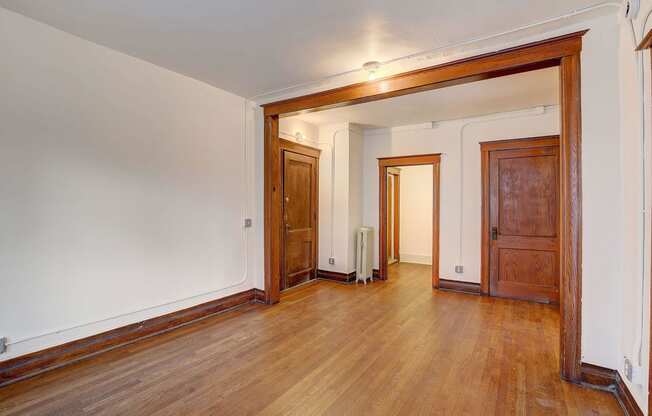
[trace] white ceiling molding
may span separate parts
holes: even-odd
[[[622,8],[622,2],[608,1],[561,16],[478,39],[471,40],[425,52],[411,55],[382,63],[382,68],[379,72],[379,77],[384,77],[437,65],[525,44],[586,29],[586,22],[596,18],[608,15],[618,16]],[[305,95],[356,83],[367,81],[367,74],[362,68],[331,76],[314,82],[302,84],[255,96],[249,99],[259,104],[263,104]]]

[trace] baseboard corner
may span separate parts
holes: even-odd
[[[587,387],[610,391],[618,401],[625,415],[630,416],[643,416],[643,412],[634,398],[626,384],[618,371],[604,367],[587,363],[581,363],[581,383]]]

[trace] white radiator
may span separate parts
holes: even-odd
[[[356,248],[356,283],[362,280],[366,285],[366,280],[370,278],[373,282],[373,228],[367,227],[362,227],[357,231]]]

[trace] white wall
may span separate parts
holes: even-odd
[[[442,278],[480,283],[481,211],[481,187],[480,142],[503,139],[530,137],[559,133],[559,107],[532,109],[473,118],[440,122],[433,127],[430,123],[383,130],[366,130],[364,144],[364,223],[378,230],[378,201],[377,158],[381,157],[435,153],[442,153],[440,169],[440,274]],[[378,236],[376,231],[375,236],[374,267],[378,269]],[[455,273],[455,264],[464,265],[464,272],[460,274]],[[407,250],[401,242],[401,250]],[[459,163],[463,154],[462,167]]]
[[[621,142],[623,224],[623,262],[621,282],[622,310],[620,325],[620,347],[623,357],[629,358],[640,370],[640,382],[631,382],[623,377],[640,406],[647,412],[647,390],[649,365],[650,259],[650,168],[652,161],[650,157],[651,124],[650,87],[651,83],[650,70],[649,51],[635,52],[635,48],[652,26],[652,22],[647,19],[652,11],[652,1],[642,0],[640,17],[631,23],[622,18],[620,22],[620,35],[619,74],[621,93],[621,126],[620,130]],[[621,357],[617,367],[623,375],[623,361]]]
[[[9,348],[2,360],[252,288],[251,270],[256,270],[249,253],[258,237],[256,229],[245,232],[242,219],[253,211],[251,192],[253,146],[245,146],[245,100],[202,83],[86,41],[0,8],[0,178],[0,336],[8,336]]]
[[[349,138],[348,183],[348,222],[346,227],[347,239],[347,248],[346,265],[345,273],[349,273],[356,270],[356,243],[357,239],[356,232],[363,224],[363,202],[362,198],[363,192],[363,137],[362,130],[350,124],[348,134]]]
[[[400,193],[399,197],[400,217],[399,222],[400,226],[399,249],[401,262],[432,264],[432,237],[433,193],[433,169],[431,165],[407,166],[400,168]]]

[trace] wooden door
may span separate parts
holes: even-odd
[[[520,140],[503,142],[504,149],[495,148],[488,154],[489,170],[488,174],[489,184],[489,274],[491,295],[549,303],[558,303],[560,278],[559,261],[559,147],[557,137],[540,140]]]
[[[283,249],[284,265],[281,281],[280,290],[286,289],[307,281],[316,277],[317,239],[317,200],[318,158],[283,150],[283,195],[284,243]]]

